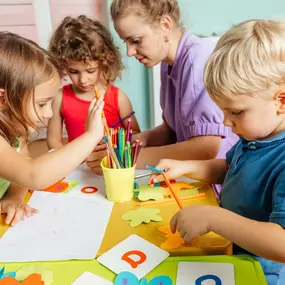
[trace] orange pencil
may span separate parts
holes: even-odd
[[[183,207],[182,203],[181,202],[180,198],[175,192],[172,188],[172,187],[165,173],[163,172],[161,173],[168,187],[177,203],[180,209],[184,208]]]
[[[176,202],[174,198],[166,198],[166,199],[158,201],[152,201],[140,202],[138,203],[140,207],[148,206],[152,206],[156,204],[165,203]],[[180,197],[181,200],[186,200],[190,199],[201,198],[206,196],[206,193],[201,193],[193,195],[190,196]]]
[[[104,120],[104,126],[105,132],[107,137],[111,137],[110,134],[109,129],[108,127],[106,118],[103,109],[102,111],[102,117]],[[95,86],[94,88],[95,92],[95,96],[98,100],[100,96]],[[112,146],[112,142],[110,141],[109,142]]]

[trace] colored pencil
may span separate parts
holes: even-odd
[[[118,121],[109,127],[115,128],[113,127],[115,127],[120,124],[122,124],[125,120],[130,118],[131,116],[135,114],[135,113],[133,110],[131,113],[126,116],[122,118]]]
[[[126,138],[126,142],[129,141],[130,141],[130,133],[131,123],[131,119],[129,118],[127,123]]]
[[[107,121],[105,115],[104,110],[102,110],[102,115],[104,127],[105,132],[107,137],[110,137],[110,134],[109,129],[107,123]],[[94,87],[95,91],[95,95],[96,99],[99,99],[100,96],[96,87]]]
[[[113,150],[112,146],[109,145],[109,143],[110,137],[109,139],[105,136],[104,135],[104,139],[106,143],[107,148],[109,151],[112,159],[114,160],[115,164],[112,166],[116,166],[117,168],[121,168],[120,164],[115,153],[114,148]]]
[[[148,165],[146,165],[146,168],[150,170],[159,174],[162,174],[163,172],[163,171]]]
[[[163,172],[161,173],[168,187],[171,192],[171,193],[176,201],[180,209],[184,208],[183,207],[182,203],[181,202],[180,198],[173,189],[165,173],[166,172]]]

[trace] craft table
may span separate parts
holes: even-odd
[[[199,257],[173,257],[167,259],[148,274],[146,277],[148,281],[157,276],[162,275],[168,275],[172,280],[174,285],[176,284],[176,276],[178,263],[182,261],[197,262],[231,263],[234,264],[235,278],[235,285],[243,285],[247,284],[254,285],[267,285],[266,281],[260,265],[256,260],[248,256],[203,256]],[[40,262],[36,264],[47,270],[51,270],[53,273],[53,281],[52,285],[69,285],[79,277],[83,272],[88,271],[100,276],[108,280],[113,281],[116,275],[100,264],[95,260],[92,261],[76,261],[54,262]],[[3,264],[0,263],[0,267],[5,266],[5,271],[16,271],[25,265],[31,265],[36,263],[25,263]]]

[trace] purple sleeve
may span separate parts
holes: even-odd
[[[197,51],[197,56],[192,52],[185,55],[184,66],[181,80],[182,106],[181,108],[183,121],[185,122],[185,130],[186,136],[190,137],[211,135],[225,137],[228,135],[229,128],[224,126],[223,121],[223,114],[222,112],[209,96],[203,82],[203,74],[204,66],[211,52],[211,50],[208,46],[206,51],[201,50]]]

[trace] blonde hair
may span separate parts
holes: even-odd
[[[222,96],[230,97],[239,94],[249,95],[254,96],[267,91],[273,89],[277,92],[278,87],[285,83],[285,21],[263,20],[249,20],[241,23],[233,27],[222,36],[218,42],[216,47],[205,66],[204,73],[204,82],[209,95],[214,98],[218,98]]]
[[[50,41],[49,49],[53,56],[54,56],[58,59],[62,69],[64,69],[69,60],[88,62],[90,60],[98,61],[99,67],[104,77],[107,82],[113,81],[118,77],[120,77],[123,66],[119,50],[115,45],[111,34],[109,30],[97,20],[93,20],[83,15],[74,18],[70,17],[65,18],[55,31]]]
[[[155,23],[159,22],[162,17],[166,15],[170,16],[178,26],[181,26],[180,19],[180,11],[179,6],[177,0],[155,0],[157,1],[149,0],[113,0],[110,9],[112,19],[115,21],[119,18],[122,18],[126,16],[131,13],[135,13],[137,16],[142,17],[151,23]]]
[[[56,61],[43,49],[39,47],[36,43],[12,33],[4,32],[0,32],[0,89],[4,89],[5,93],[5,103],[8,107],[0,111],[0,135],[13,145],[17,142],[17,137],[23,137],[27,138],[29,134],[28,126],[35,128],[29,117],[29,110],[27,106],[32,101],[35,109],[35,104],[34,91],[37,86],[49,80],[58,73],[59,70]]]

